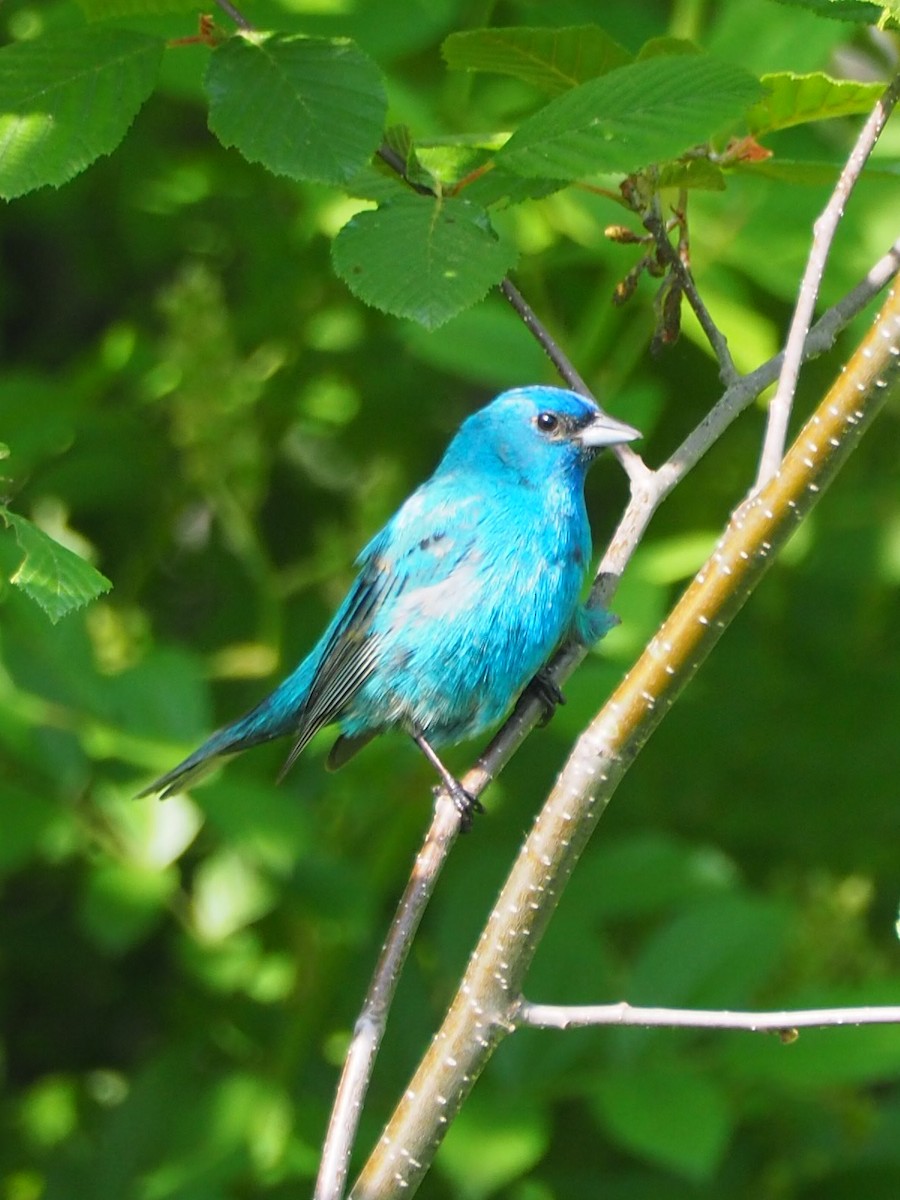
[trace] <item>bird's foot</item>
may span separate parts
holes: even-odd
[[[471,829],[474,815],[486,811],[477,797],[467,791],[445,766],[423,734],[417,731],[412,734],[414,740],[437,771],[442,781],[442,786],[434,789],[435,796],[439,796],[442,791],[447,793],[452,800],[460,816],[460,832],[467,832]]]
[[[556,707],[566,703],[566,699],[559,687],[551,677],[544,667],[537,672],[532,681],[531,687],[535,695],[544,706],[544,713],[539,723],[541,727],[545,726],[550,720],[554,714]]]
[[[460,816],[460,831],[467,834],[472,828],[475,815],[482,814],[486,811],[483,805],[477,797],[466,790],[458,780],[451,777],[433,789],[436,798],[443,794],[448,794]]]

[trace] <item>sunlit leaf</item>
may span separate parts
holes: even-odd
[[[18,568],[11,578],[12,582],[42,607],[53,623],[68,613],[92,600],[112,587],[112,583],[89,563],[53,539],[30,521],[0,506],[0,516],[12,529],[25,556]]]
[[[757,80],[744,70],[703,56],[653,58],[620,68],[557,97],[522,124],[497,155],[499,163],[520,174],[572,180],[600,172],[631,172],[647,165],[675,158],[691,147],[708,139],[738,116],[761,94]]]
[[[802,75],[786,72],[763,76],[761,82],[765,90],[763,99],[751,107],[746,118],[750,132],[756,136],[808,122],[869,112],[884,90],[884,85],[877,83],[862,83],[849,80],[835,80],[822,73]]]
[[[0,195],[9,199],[46,185],[59,186],[118,145],[155,84],[163,49],[162,40],[114,28],[66,31],[11,44],[0,49]]]
[[[784,5],[806,8],[821,16],[832,19],[865,24],[878,24],[886,14],[892,13],[892,6],[888,4],[871,3],[866,0],[777,0]],[[896,8],[893,7],[893,17],[897,16]]]

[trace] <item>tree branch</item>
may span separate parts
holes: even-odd
[[[634,667],[579,740],[526,841],[488,921],[450,1010],[350,1195],[353,1200],[385,1200],[399,1191],[411,1196],[427,1170],[444,1133],[496,1045],[514,1026],[524,976],[582,849],[629,765],[753,590],[802,517],[810,511],[885,402],[888,378],[897,378],[900,361],[900,291],[892,291],[876,323],[800,435],[773,481],[736,511],[721,541]]]
[[[390,1004],[411,942],[459,828],[456,809],[441,797],[383,948],[346,1058],[328,1127],[314,1200],[340,1200],[344,1193],[351,1149],[356,1135],[362,1106],[386,1024]],[[622,571],[659,503],[756,395],[777,376],[780,355],[728,389],[717,406],[658,472],[651,472],[629,447],[616,448],[632,483],[632,500],[600,565],[591,600],[604,606],[611,599]],[[511,716],[464,780],[465,788],[477,797],[502,768],[540,718],[544,707],[526,691]],[[900,263],[900,241],[844,300],[822,318],[807,340],[803,356],[810,357],[829,347],[840,330],[883,288]],[[582,394],[591,395],[590,389],[514,285],[505,279],[500,289],[553,362],[566,384]],[[582,648],[570,645],[559,652],[550,668],[558,681],[567,678],[584,656]],[[400,176],[406,180],[405,165],[393,149],[384,144],[377,153]],[[406,179],[415,190],[431,190]]]
[[[561,377],[571,389],[582,395],[594,399],[593,394],[564,352],[546,328],[539,320],[533,310],[513,283],[507,278],[500,283],[500,291],[520,317],[527,328],[548,356]]]
[[[439,798],[433,818],[383,948],[347,1054],[327,1132],[314,1200],[339,1200],[343,1196],[351,1150],[396,985],[410,945],[458,830],[458,815],[451,802]],[[628,447],[622,447],[632,486],[631,500],[599,566],[591,603],[607,606],[612,598],[622,572],[637,546],[656,508],[737,416],[777,375],[783,355],[778,355],[726,391],[719,403],[667,462],[652,473]],[[900,267],[900,239],[873,267],[862,282],[822,317],[807,338],[803,358],[810,358],[831,348],[838,333],[881,291]],[[467,791],[478,797],[520,746],[544,713],[543,704],[526,691],[507,721],[462,781]],[[554,679],[562,683],[586,655],[582,647],[570,645],[558,652],[550,667]],[[544,345],[543,337],[552,340],[523,298],[521,307],[531,315],[526,324]]]
[[[514,1028],[566,1029],[599,1026],[636,1026],[650,1028],[681,1028],[737,1030],[752,1032],[794,1033],[801,1028],[845,1027],[878,1024],[900,1024],[900,1006],[872,1006],[810,1010],[765,1012],[679,1009],[633,1006],[626,1002],[604,1005],[540,1005],[521,999],[513,1015]]]
[[[662,216],[658,194],[654,194],[650,208],[641,215],[644,226],[653,237],[659,257],[666,262],[676,277],[678,285],[690,304],[718,360],[721,380],[725,385],[732,385],[738,380],[739,376],[727,344],[727,340],[713,320],[699,292],[688,264],[670,242],[665,222]]]
[[[236,6],[229,0],[215,0],[216,4],[225,14],[229,16],[238,27],[245,31],[252,31],[254,28],[250,21],[246,19]]]
[[[429,899],[460,828],[460,814],[449,797],[439,795],[432,821],[387,935],[347,1052],[330,1118],[313,1200],[341,1200],[345,1189],[350,1157],[365,1097],[387,1021],[387,1017],[403,965]]]
[[[873,149],[900,95],[900,74],[898,74],[883,93],[864,125],[839,178],[831,198],[815,224],[811,250],[800,288],[785,347],[784,358],[776,393],[769,406],[768,421],[755,488],[762,488],[778,469],[784,452],[790,416],[803,356],[803,349],[814,312],[819,289],[834,236],[850,196]]]

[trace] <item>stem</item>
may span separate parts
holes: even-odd
[[[522,295],[507,277],[500,284],[501,292],[520,317],[525,325],[548,356],[562,378],[571,389],[586,397],[593,398],[592,393],[567,356],[540,321]]]
[[[344,1194],[351,1152],[362,1111],[363,1103],[387,1021],[387,1017],[403,965],[429,899],[460,828],[459,814],[450,799],[441,796],[436,805],[432,823],[415,861],[414,867],[384,944],[348,1049],[328,1127],[313,1200],[341,1200]]]
[[[713,320],[697,289],[691,270],[678,251],[672,246],[659,206],[659,196],[655,194],[650,210],[642,215],[643,225],[652,236],[660,257],[667,263],[676,277],[679,285],[691,306],[718,360],[721,380],[727,385],[732,385],[738,380],[739,376],[727,344],[727,340]],[[686,239],[686,233],[682,230],[681,240]]]
[[[871,1006],[814,1010],[763,1012],[733,1012],[718,1010],[699,1010],[633,1006],[624,1001],[617,1004],[575,1006],[534,1004],[522,999],[516,1008],[514,1018],[515,1028],[566,1029],[599,1026],[638,1026],[648,1028],[730,1029],[751,1032],[773,1032],[786,1033],[803,1028],[843,1027],[877,1024],[900,1024],[900,1006]]]
[[[786,342],[783,364],[775,396],[770,403],[768,421],[755,488],[762,488],[776,472],[783,456],[790,416],[803,356],[803,348],[812,319],[819,290],[832,242],[850,196],[875,145],[900,95],[900,74],[898,74],[879,99],[861,131],[825,208],[815,224],[812,245]]]
[[[222,11],[231,18],[238,27],[246,31],[252,31],[254,27],[243,15],[235,5],[229,0],[215,0],[215,2]]]

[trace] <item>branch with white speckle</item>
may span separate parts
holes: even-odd
[[[799,1029],[891,1024],[900,1024],[900,1006],[869,1006],[812,1010],[788,1010],[769,1012],[679,1009],[630,1005],[626,1002],[603,1005],[541,1005],[522,999],[516,1007],[513,1019],[516,1028],[566,1029],[591,1027],[624,1026],[651,1028],[677,1028],[714,1029],[783,1034],[784,1040],[793,1040]]]
[[[433,819],[390,928],[349,1047],[327,1133],[314,1200],[342,1200],[350,1156],[364,1100],[386,1024],[389,1008],[408,950],[458,831],[458,815],[451,801],[439,797]],[[651,471],[629,447],[619,448],[632,484],[632,498],[598,569],[591,601],[606,606],[612,597],[622,572],[633,554],[656,508],[742,411],[776,378],[783,355],[777,356],[729,388],[711,412],[657,471]],[[845,298],[825,314],[808,335],[804,357],[813,357],[832,347],[835,337],[887,284],[900,267],[900,239]],[[526,690],[509,719],[462,781],[466,790],[477,797],[510,759],[543,715],[545,705]],[[573,644],[560,650],[550,667],[553,678],[560,683],[571,674],[586,652]],[[532,327],[543,328],[530,308]]]
[[[900,288],[896,288],[846,369],[805,426],[774,479],[735,511],[722,539],[642,655],[579,740],[538,817],[499,896],[446,1017],[352,1192],[350,1200],[385,1200],[399,1191],[412,1195],[425,1174],[445,1132],[490,1055],[521,1015],[523,979],[583,848],[628,767],[717,642],[801,520],[811,510],[885,402],[889,384],[900,378]]]

